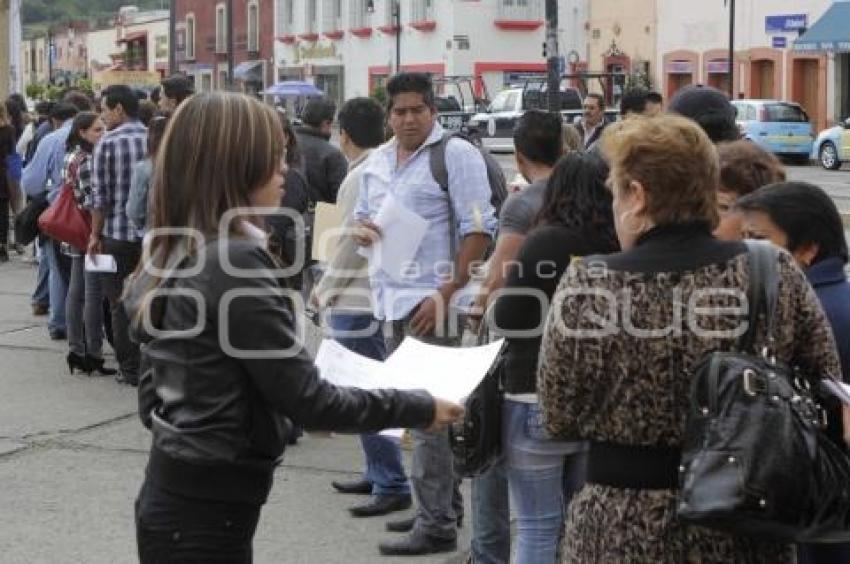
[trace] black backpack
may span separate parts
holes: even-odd
[[[432,175],[443,191],[449,192],[449,181],[446,160],[446,148],[450,140],[454,138],[461,139],[477,147],[485,162],[491,193],[491,203],[496,211],[497,217],[504,201],[508,198],[507,180],[501,167],[494,157],[487,150],[475,145],[468,136],[458,132],[446,132],[440,140],[430,146],[430,167]]]

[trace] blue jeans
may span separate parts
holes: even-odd
[[[360,435],[366,461],[366,469],[364,473],[364,479],[373,485],[372,493],[376,495],[391,494],[409,494],[410,488],[403,466],[401,450],[398,443],[395,439],[377,434],[371,433]],[[380,323],[375,321],[370,314],[346,314],[340,313],[330,315],[330,325],[335,334],[333,336],[336,341],[353,352],[375,360],[384,360],[387,355],[386,345]],[[354,331],[366,332],[370,333],[362,336],[347,336],[341,333]]]
[[[551,440],[544,429],[538,404],[524,403],[505,399],[503,411],[503,429],[504,453],[512,502],[517,514],[517,533],[516,564],[555,564],[560,535],[564,527],[565,509],[569,499],[582,480],[586,458],[585,446],[580,443],[564,442]]]
[[[48,240],[42,248],[48,264],[49,274],[48,280],[50,304],[48,322],[48,329],[52,331],[66,331],[66,298],[70,275],[70,259],[61,255],[58,244],[52,240]]]
[[[508,564],[510,560],[510,511],[507,476],[504,457],[500,457],[486,472],[471,480],[472,528],[471,555],[473,564]]]
[[[38,244],[37,257],[38,266],[37,275],[36,286],[33,293],[31,301],[32,305],[43,305],[49,307],[49,267],[45,252],[44,245]]]

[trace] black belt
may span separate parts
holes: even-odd
[[[612,443],[592,442],[590,448],[588,457],[587,482],[616,488],[656,490],[661,489],[679,489],[679,467],[681,459],[681,449],[672,447],[625,445]]]

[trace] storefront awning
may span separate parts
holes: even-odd
[[[263,60],[255,60],[241,63],[234,68],[234,78],[243,82],[263,82],[262,70]]]
[[[810,51],[821,52],[825,51],[842,52],[850,52],[850,1],[842,0],[834,3],[815,24],[810,27],[802,36],[794,42],[794,51]]]

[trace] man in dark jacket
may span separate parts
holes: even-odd
[[[302,158],[302,163],[312,200],[335,203],[339,188],[347,173],[348,163],[342,152],[330,143],[332,128],[336,111],[336,105],[328,99],[320,98],[310,100],[303,111],[302,118],[304,126],[296,129],[296,134]]]

